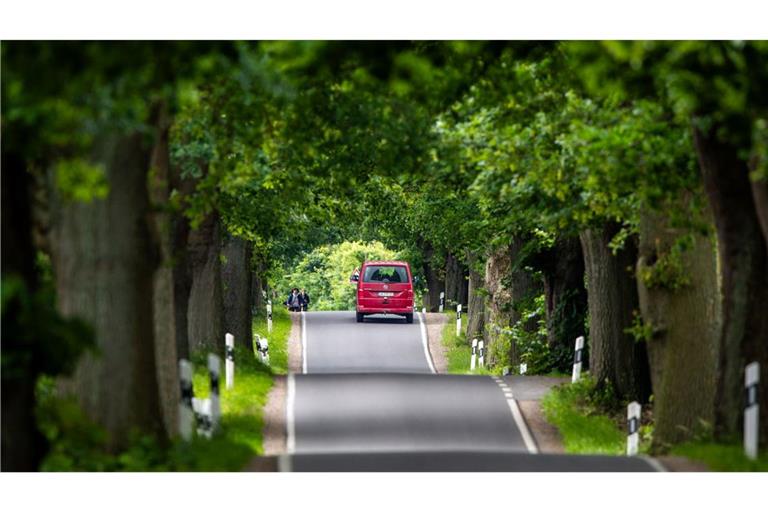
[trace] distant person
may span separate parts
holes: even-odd
[[[301,305],[302,311],[306,311],[308,310],[308,306],[310,302],[310,298],[308,294],[304,288],[302,288],[299,296],[301,301]]]
[[[298,312],[302,310],[301,300],[299,290],[298,288],[293,288],[288,298],[284,303],[290,311],[294,312]]]

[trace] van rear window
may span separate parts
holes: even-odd
[[[370,283],[375,283],[379,282],[384,283],[407,283],[408,281],[407,273],[405,267],[401,266],[367,266],[364,275],[363,282]]]

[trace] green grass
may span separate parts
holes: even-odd
[[[290,314],[286,309],[279,305],[275,305],[273,311],[273,329],[272,333],[267,333],[267,323],[266,316],[259,316],[254,318],[252,327],[254,334],[258,334],[268,339],[269,343],[270,363],[273,374],[288,374],[288,357],[287,342],[291,329],[291,319]]]
[[[462,331],[459,337],[456,333],[456,327],[455,314],[444,313],[447,319],[442,332],[441,339],[443,346],[447,348],[447,359],[448,373],[453,374],[489,375],[494,374],[490,369],[477,367],[474,371],[470,371],[471,353],[471,347],[466,339],[466,319],[462,318]]]
[[[719,444],[711,442],[697,442],[681,443],[671,449],[670,454],[685,457],[693,460],[702,462],[714,471],[768,471],[768,453],[762,452],[757,460],[750,460],[744,454],[743,445]]]
[[[563,439],[564,448],[567,453],[592,454],[609,454],[620,455],[625,453],[626,447],[626,436],[618,427],[615,420],[606,414],[601,414],[590,402],[589,396],[595,384],[585,375],[577,384],[562,385],[554,388],[543,398],[541,405],[548,422],[557,427]]]
[[[51,445],[51,450],[41,465],[42,471],[239,471],[253,456],[263,453],[263,422],[262,411],[273,382],[273,375],[287,371],[287,343],[292,319],[285,310],[274,311],[274,331],[269,335],[271,367],[265,366],[258,361],[250,347],[236,346],[235,351],[235,387],[231,390],[226,390],[223,372],[220,380],[222,416],[220,433],[210,440],[195,436],[189,443],[176,439],[162,445],[155,437],[137,432],[132,435],[130,446],[123,453],[111,454],[106,451],[108,433],[88,419],[72,397],[59,397],[55,391],[55,381],[50,378],[42,378],[38,384],[38,423]],[[201,398],[209,397],[209,381],[205,351],[193,355],[194,372],[193,381],[195,396]],[[254,331],[266,335],[266,319],[254,319]]]

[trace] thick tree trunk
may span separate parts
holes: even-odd
[[[498,249],[490,254],[486,261],[485,274],[485,288],[488,293],[488,299],[486,304],[487,318],[485,322],[485,338],[489,353],[490,364],[516,364],[518,358],[510,336],[502,337],[499,332],[509,328],[513,324],[512,295],[508,280],[512,265],[512,258],[509,246]],[[509,343],[508,347],[496,347],[503,342]]]
[[[18,346],[20,340],[8,339],[9,327],[4,317],[2,347],[4,361],[2,375],[1,399],[2,403],[2,471],[36,471],[47,449],[46,440],[38,430],[35,415],[35,385],[39,371],[30,360],[28,347]],[[23,282],[30,293],[34,293],[38,285],[34,266],[35,252],[32,240],[32,223],[29,205],[29,174],[21,160],[4,146],[2,156],[2,275],[3,281],[11,276],[18,276]],[[23,352],[17,359],[19,366],[11,370],[4,365],[18,352]]]
[[[670,228],[668,220],[659,214],[650,212],[643,215],[640,226],[639,258],[637,265],[637,282],[643,323],[652,328],[652,338],[647,345],[654,393],[654,448],[659,449],[690,439],[706,424],[711,425],[714,420],[714,404],[718,346],[720,330],[720,299],[718,290],[716,253],[711,238],[695,235],[693,247],[680,254],[682,268],[691,283],[675,290],[660,286],[648,287],[643,278],[659,261],[663,262],[678,237],[684,234],[681,230]]]
[[[189,233],[188,255],[192,278],[188,307],[188,337],[190,354],[200,349],[223,353],[224,339],[223,300],[221,280],[221,264],[220,255],[221,241],[219,216],[214,213],[205,218],[198,228]]]
[[[422,245],[423,257],[423,269],[427,283],[427,292],[423,298],[424,307],[431,312],[436,312],[439,308],[439,296],[443,289],[443,281],[440,277],[432,261],[434,254],[434,250],[431,244],[427,243]]]
[[[633,324],[633,312],[638,309],[637,288],[632,270],[635,266],[637,250],[633,239],[627,239],[624,248],[614,255],[608,245],[618,230],[618,226],[611,224],[600,228],[584,230],[580,235],[587,279],[589,319],[589,363],[591,373],[600,386],[611,384],[617,397],[645,402],[650,394],[650,378],[645,343],[635,341],[633,336],[624,331]]]
[[[192,266],[188,252],[189,238],[191,230],[190,222],[185,214],[172,215],[171,222],[172,246],[173,253],[174,315],[176,350],[178,359],[190,359],[188,327],[188,316],[189,302],[192,285]],[[183,198],[187,197],[193,193],[195,188],[195,180],[182,178],[180,169],[176,167],[171,167],[171,180],[172,188]]]
[[[486,263],[485,287],[489,294],[487,306],[489,316],[486,328],[486,338],[491,364],[516,366],[519,362],[518,350],[514,339],[503,332],[522,319],[521,308],[541,290],[541,285],[531,272],[518,263],[525,241],[515,237],[508,247],[504,247],[491,254]],[[536,328],[532,324],[525,328]],[[503,348],[501,344],[509,344]]]
[[[545,296],[547,335],[548,345],[557,362],[558,370],[568,371],[572,363],[574,342],[577,337],[585,334],[585,321],[587,313],[587,294],[584,284],[584,263],[581,246],[578,237],[558,238],[553,248],[540,254],[536,259],[537,265],[542,270]]]
[[[467,339],[482,338],[485,324],[485,294],[483,293],[484,279],[483,274],[475,270],[474,261],[471,257],[469,267],[468,293],[467,322]]]
[[[460,292],[461,290],[461,282],[464,278],[462,266],[457,258],[452,253],[447,253],[445,267],[445,283],[444,287],[445,291],[445,300],[447,305],[450,300],[453,304],[461,302]]]
[[[252,295],[251,291],[252,281],[250,265],[251,261],[251,244],[245,240],[235,237],[227,236],[223,244],[221,269],[223,293],[224,327],[225,331],[234,335],[235,343],[247,348],[251,348],[252,328],[251,303]]]
[[[759,361],[764,376],[768,363],[768,318],[765,312],[768,301],[768,255],[756,208],[746,162],[740,159],[736,148],[720,141],[716,135],[716,126],[708,134],[694,128],[694,139],[705,186],[713,213],[717,234],[722,277],[723,325],[719,351],[719,364],[715,405],[715,432],[718,438],[725,441],[739,439],[741,434],[744,389],[743,384],[745,364],[754,361]],[[761,378],[759,391],[760,403],[761,445],[768,445],[768,378]]]
[[[135,429],[156,434],[162,438],[163,428],[155,359],[155,341],[153,307],[153,277],[159,261],[158,248],[151,236],[147,175],[150,152],[141,134],[126,135],[104,135],[95,145],[95,161],[104,164],[109,186],[108,198],[85,203],[64,204],[53,234],[54,260],[59,309],[66,316],[78,316],[91,323],[95,330],[99,351],[99,355],[87,354],[81,358],[73,378],[62,385],[67,390],[74,391],[85,411],[109,432],[109,448],[118,450],[127,446],[129,433]]]
[[[169,437],[173,437],[178,431],[178,415],[179,393],[177,355],[175,297],[175,291],[173,247],[172,216],[177,214],[169,213],[166,207],[170,194],[170,170],[168,137],[169,121],[164,105],[159,105],[156,122],[158,132],[151,160],[149,186],[154,215],[153,220],[154,236],[158,241],[162,261],[154,276],[153,296],[155,351],[157,374],[164,425]]]

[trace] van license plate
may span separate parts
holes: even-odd
[[[391,297],[395,294],[392,292],[379,292],[379,296],[384,297]]]

